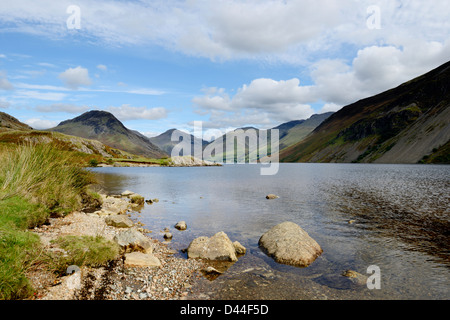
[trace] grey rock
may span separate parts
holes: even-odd
[[[199,258],[208,260],[229,261],[234,262],[238,260],[236,256],[236,250],[232,242],[224,232],[219,232],[210,238],[206,237],[201,237],[197,238],[192,241],[187,249],[188,258]]]
[[[232,243],[234,244],[233,245],[237,254],[245,254],[246,252],[246,248],[241,244],[237,241],[236,241]]]
[[[179,222],[175,225],[175,227],[176,229],[181,230],[186,230],[187,228],[186,222],[185,221],[181,221]]]
[[[164,238],[168,240],[173,238],[173,237],[172,233],[168,232],[167,231],[164,235]]]
[[[313,239],[298,225],[292,222],[284,222],[275,226],[261,236],[259,243],[263,250],[277,262],[279,263],[301,267],[305,267],[311,264],[323,251],[319,244]]]
[[[114,237],[114,241],[116,241],[126,252],[139,251],[146,253],[153,253],[153,246],[150,240],[144,235],[140,232],[133,228],[131,228],[120,233]]]
[[[151,253],[133,252],[129,253],[126,253],[125,256],[124,266],[127,267],[159,267],[162,265],[161,264],[160,260]]]
[[[130,219],[125,215],[113,215],[105,218],[105,223],[108,225],[119,228],[129,228],[133,227],[134,224],[132,220]]]

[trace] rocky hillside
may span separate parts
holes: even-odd
[[[98,141],[62,134],[63,133],[32,130],[10,130],[6,131],[0,132],[0,143],[7,144],[18,144],[22,143],[39,144],[51,144],[61,151],[73,151],[78,153],[85,158],[90,155],[99,157],[91,158],[101,161],[110,158],[119,158],[124,159],[136,157],[136,156],[120,150],[105,145]]]
[[[102,111],[89,111],[73,119],[61,122],[58,126],[48,130],[84,138],[97,140],[113,148],[119,149],[134,154],[150,158],[158,158],[167,157],[166,153],[152,143],[148,138],[125,127],[115,116],[108,112]]]
[[[10,115],[3,112],[0,112],[0,132],[2,132],[12,130],[32,130],[32,128],[26,124],[25,124],[21,122],[17,119]]]
[[[450,61],[424,75],[420,76],[397,87],[369,98],[364,99],[347,106],[332,115],[319,126],[303,141],[281,151],[280,158],[282,162],[363,162],[386,163],[415,163],[422,162],[449,163],[448,155],[450,135]]]

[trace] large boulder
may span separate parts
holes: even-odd
[[[153,245],[150,240],[150,239],[134,228],[131,228],[118,234],[114,237],[114,241],[118,243],[125,252],[140,251],[144,253],[153,253]]]
[[[133,227],[134,224],[132,220],[125,215],[113,215],[105,218],[105,222],[107,225],[119,228],[128,228]]]
[[[123,199],[119,199],[114,197],[103,195],[102,196],[102,206],[101,210],[96,211],[95,213],[100,216],[105,216],[123,214],[127,211],[130,205],[128,201]]]
[[[194,239],[190,244],[187,250],[188,258],[197,258],[209,260],[222,261],[226,261],[235,262],[238,260],[236,256],[236,250],[232,242],[224,232],[218,232],[213,236],[209,238],[205,236]]]
[[[277,262],[279,263],[301,267],[305,267],[311,264],[323,251],[319,244],[313,239],[298,225],[292,222],[284,222],[275,226],[261,236],[259,244],[263,250]]]
[[[161,263],[159,259],[152,254],[150,253],[134,252],[130,252],[132,253],[126,253],[124,263],[125,267],[160,267]]]

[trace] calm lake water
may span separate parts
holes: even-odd
[[[136,168],[94,168],[107,193],[117,194],[129,189],[142,195],[147,199],[158,198],[160,202],[144,206],[140,214],[132,215],[152,230],[151,237],[164,241],[162,230],[168,226],[174,236],[169,246],[179,251],[178,255],[185,257],[181,251],[197,236],[211,236],[223,230],[232,241],[238,241],[247,248],[247,254],[243,256],[222,275],[212,281],[203,277],[193,289],[204,294],[199,297],[217,299],[449,299],[450,293],[450,166],[414,165],[330,164],[281,164],[278,173],[272,176],[260,176],[260,165],[246,164],[218,167],[158,167]],[[260,250],[258,240],[265,231],[284,221],[294,221],[322,246],[324,253],[308,268],[299,268],[278,264]],[[355,285],[341,275],[344,270],[352,269],[368,277],[367,268],[372,265],[379,266],[381,277],[381,289],[369,290],[366,285]],[[173,226],[180,220],[185,220],[189,228],[185,231],[178,231]],[[268,200],[264,197],[270,193],[278,195],[280,199]]]

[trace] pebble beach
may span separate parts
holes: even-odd
[[[168,244],[151,238],[149,235],[152,231],[142,228],[140,221],[134,221],[134,228],[146,236],[153,246],[152,254],[160,261],[160,266],[143,266],[139,267],[127,265],[123,253],[117,258],[104,266],[96,268],[81,266],[77,272],[59,277],[43,268],[30,271],[28,276],[36,291],[33,298],[37,300],[175,300],[198,299],[204,298],[201,294],[197,295],[192,290],[193,283],[201,276],[201,271],[205,266],[201,259],[187,259],[174,256],[177,252],[169,248]],[[105,220],[112,215],[121,213],[133,217],[132,213],[136,210],[126,197],[113,197],[102,195],[103,201],[103,208],[96,213],[74,212],[62,218],[50,218],[47,224],[34,229],[33,232],[39,235],[45,251],[63,251],[51,241],[62,235],[89,236],[101,236],[107,239],[111,240],[125,229],[106,224]],[[118,209],[115,213],[113,209]]]

